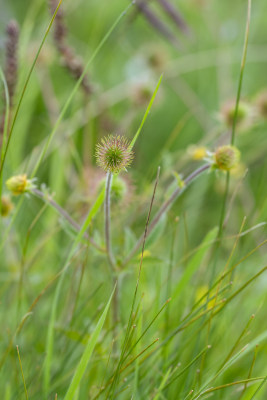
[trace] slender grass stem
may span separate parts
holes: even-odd
[[[162,205],[157,213],[151,222],[147,232],[147,239],[157,225],[164,213],[168,211],[168,210],[173,204],[176,200],[184,191],[193,180],[194,180],[210,167],[210,164],[205,164],[190,174],[184,181],[184,187],[178,187],[166,201]],[[128,264],[140,247],[143,241],[143,234],[137,241],[133,248],[125,259],[122,264],[123,267]]]
[[[16,346],[18,358],[20,366],[21,372],[24,388],[25,396],[26,400],[28,400],[28,395],[25,379],[22,366],[19,350],[19,348],[20,347]]]
[[[137,279],[135,290],[132,303],[125,336],[119,361],[116,370],[114,374],[114,379],[108,395],[112,399],[114,399],[114,395],[119,378],[120,374],[120,371],[125,360],[125,354],[127,350],[127,346],[131,328],[133,317],[136,301],[139,285],[141,274],[143,262],[145,246],[147,238],[148,231],[150,219],[151,214],[154,201],[159,178],[160,170],[159,166],[157,173],[157,175],[151,200],[144,233],[142,237],[142,250]]]
[[[33,71],[42,48],[45,42],[54,20],[56,16],[62,1],[63,0],[60,0],[54,13],[52,17],[46,30],[42,40],[28,74],[21,94],[18,103],[13,120],[11,126],[4,153],[3,154],[1,158],[0,173],[0,178],[1,176],[3,171],[3,167],[6,159],[7,154],[14,128],[21,106],[24,96],[30,80]]]
[[[242,58],[240,72],[236,99],[235,110],[233,120],[231,138],[231,145],[234,145],[236,134],[236,130],[238,115],[239,104],[240,100],[243,80],[244,70],[246,61],[248,42],[250,21],[251,9],[251,0],[248,0],[248,4],[247,19],[246,27],[244,44]],[[219,249],[221,245],[223,234],[225,216],[230,184],[230,172],[228,171],[226,175],[226,180],[224,194],[220,216],[218,233],[216,245],[214,249],[214,259],[213,266],[211,272],[210,282],[210,286],[212,285],[215,275],[219,252]],[[210,334],[211,324],[209,324],[208,327],[206,342],[208,343]],[[201,372],[204,367],[205,358],[206,354],[204,354],[202,359],[201,366]],[[209,300],[209,295],[207,298],[207,305]]]

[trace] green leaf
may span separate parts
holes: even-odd
[[[92,335],[87,344],[83,354],[77,367],[67,392],[63,400],[73,400],[75,393],[78,388],[92,354],[97,342],[99,336],[105,321],[110,305],[115,290],[115,286],[107,304],[102,314]]]
[[[172,370],[172,367],[170,367],[167,371],[165,375],[164,375],[158,390],[157,389],[157,393],[153,399],[154,400],[159,400],[161,396],[162,389],[164,388],[165,384],[167,381],[170,374]]]

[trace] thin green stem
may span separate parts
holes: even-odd
[[[238,112],[239,105],[241,94],[243,79],[244,70],[246,62],[247,52],[249,33],[250,24],[251,12],[251,0],[248,0],[247,20],[246,25],[245,38],[242,57],[240,72],[238,87],[236,101],[235,110],[232,128],[231,140],[231,144],[233,145],[235,140],[236,129]]]
[[[26,400],[28,400],[28,395],[25,379],[22,366],[19,350],[18,345],[16,346],[18,358],[20,366],[21,372],[24,388],[25,396]]]
[[[73,89],[64,105],[56,122],[53,128],[46,141],[37,161],[33,171],[32,176],[35,176],[41,164],[54,137],[62,120],[66,113],[72,100],[73,99],[81,84],[84,77],[88,71],[89,67],[96,57],[106,42],[121,20],[126,14],[128,10],[132,7],[132,2],[118,17],[115,21],[111,27],[102,39],[88,61],[81,75],[77,81]]]
[[[147,232],[147,238],[148,238],[157,225],[164,213],[168,211],[168,210],[173,204],[176,200],[184,191],[193,180],[194,180],[210,167],[210,164],[205,164],[190,174],[184,181],[184,187],[178,187],[166,201],[162,205],[157,213],[151,222]],[[133,248],[125,259],[122,264],[123,268],[131,260],[140,247],[143,241],[143,234],[137,241]]]
[[[52,25],[62,1],[63,0],[60,0],[56,9],[54,13],[46,30],[40,45],[34,59],[22,90],[15,113],[11,126],[7,141],[6,147],[2,158],[1,160],[0,171],[0,177],[2,176],[3,168],[6,158],[7,154],[14,128],[20,109],[25,93],[33,71],[40,53],[43,46],[45,42]]]

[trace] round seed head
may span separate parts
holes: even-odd
[[[96,154],[96,158],[97,164],[105,170],[110,172],[116,174],[131,164],[133,157],[133,153],[130,148],[128,140],[122,136],[116,136],[110,135],[100,141],[102,142],[97,145]]]
[[[215,153],[214,158],[215,156],[215,167],[222,170],[229,171],[234,168],[236,167],[240,160],[240,151],[234,146],[229,145],[225,145],[218,148]]]

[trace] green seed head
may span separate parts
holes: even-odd
[[[235,167],[236,167],[240,160],[240,151],[234,146],[229,145],[225,145],[218,148],[214,154],[215,162],[214,166],[219,169],[227,171],[229,171]]]
[[[133,157],[133,153],[130,148],[128,140],[125,137],[109,135],[109,136],[101,140],[101,143],[97,145],[96,154],[96,158],[97,164],[105,170],[110,172],[116,174],[130,165],[132,161]]]

